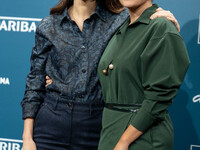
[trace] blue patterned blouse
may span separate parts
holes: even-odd
[[[90,101],[98,103],[102,101],[102,93],[99,81],[97,75],[97,67],[101,56],[105,48],[111,37],[128,16],[128,12],[124,11],[119,14],[114,14],[98,5],[97,6],[95,11],[84,23],[82,33],[79,29],[75,22],[70,19],[67,9],[64,11],[62,15],[51,15],[43,19],[38,25],[35,38],[35,45],[33,48],[31,58],[31,70],[26,79],[26,88],[24,97],[21,103],[23,110],[23,119],[30,117],[34,118],[38,110],[40,105],[43,101],[46,94],[50,94],[54,97],[62,97],[68,100],[86,102],[90,102]],[[45,88],[45,76],[48,75],[54,82]]]

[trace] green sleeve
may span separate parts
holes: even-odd
[[[173,99],[176,95],[178,90],[182,83],[188,67],[190,63],[186,48],[184,43],[182,39],[179,35],[172,33],[166,33],[162,37],[151,39],[143,52],[140,57],[141,63],[142,84],[144,91],[144,99],[141,108],[131,123],[134,127],[143,132],[144,132],[149,128],[156,122],[163,121],[166,110],[171,104]]]

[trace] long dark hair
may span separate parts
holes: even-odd
[[[119,13],[124,10],[123,6],[120,4],[119,0],[99,0],[100,5],[104,8],[109,10],[114,13]],[[60,0],[57,5],[56,5],[52,8],[50,10],[50,14],[62,14],[62,13],[65,9],[67,7],[74,2],[72,1],[74,0]]]

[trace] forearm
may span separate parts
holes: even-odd
[[[32,118],[26,118],[24,121],[24,127],[23,136],[23,140],[32,139],[33,137],[33,131],[34,119]]]
[[[142,132],[138,130],[134,127],[131,125],[129,125],[129,126],[125,131],[121,137],[119,142],[121,142],[125,143],[129,145],[137,139],[143,134]]]

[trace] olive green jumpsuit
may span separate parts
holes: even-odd
[[[172,103],[172,99],[175,97],[180,86],[183,81],[185,74],[190,63],[186,48],[182,38],[173,24],[173,23],[162,17],[150,21],[150,17],[158,7],[157,5],[153,5],[153,6],[145,10],[139,18],[133,23],[129,25],[130,19],[129,17],[113,36],[102,56],[98,68],[98,77],[99,77],[103,92],[103,97],[105,104],[130,104],[125,106],[116,106],[119,110],[105,107],[103,112],[102,129],[98,150],[113,150],[113,149],[128,126],[131,125],[144,133],[140,137],[129,146],[129,150],[172,150],[174,138],[172,124],[167,109]],[[132,106],[131,104],[141,104],[141,107],[137,106]],[[119,111],[121,110],[129,110],[127,111]],[[131,113],[130,109],[134,110]]]

